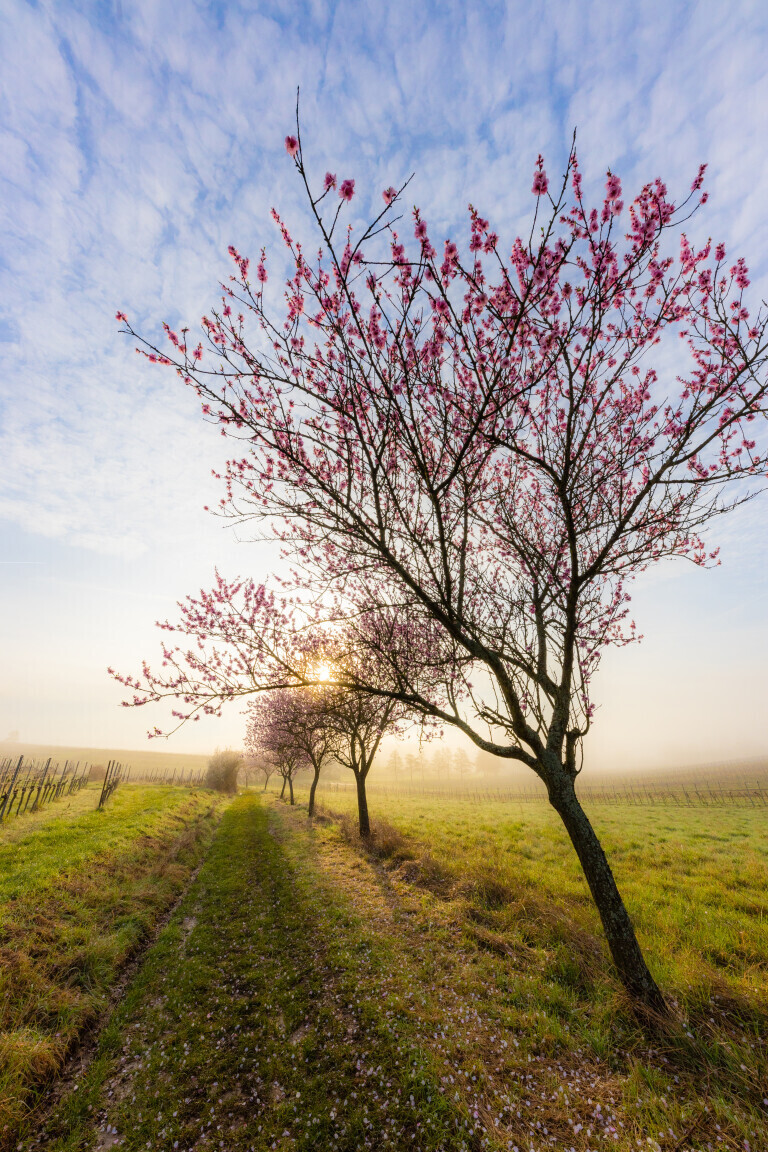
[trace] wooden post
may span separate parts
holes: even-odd
[[[0,808],[0,823],[4,818],[5,812],[8,805],[8,801],[23,763],[23,755],[20,756],[10,783],[3,799],[2,808]]]
[[[102,809],[105,798],[106,789],[110,774],[114,761],[110,760],[107,767],[97,808]]]

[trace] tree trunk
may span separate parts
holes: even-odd
[[[365,776],[362,774],[355,773],[355,777],[356,781],[359,819],[359,830],[361,837],[368,838],[370,835],[370,825],[365,784]]]
[[[283,776],[283,781],[280,796],[281,800],[284,796],[286,785],[286,778],[287,777]]]
[[[295,801],[294,796],[293,781],[291,776],[288,780],[289,785],[290,805],[294,805]]]
[[[319,769],[314,769],[314,777],[310,788],[308,808],[308,817],[310,818],[314,815],[315,803],[315,795],[319,777]]]
[[[266,792],[269,780],[269,778],[268,776],[265,780],[263,791]]]
[[[573,782],[569,778],[560,786],[550,788],[549,800],[562,819],[578,856],[600,916],[612,957],[624,986],[633,998],[656,1013],[668,1014],[668,1009],[663,997],[646,964],[632,924],[600,842],[576,795]]]

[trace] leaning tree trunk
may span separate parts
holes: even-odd
[[[283,776],[283,781],[280,796],[281,800],[284,796],[286,785],[286,778],[287,777]]]
[[[310,789],[308,807],[308,817],[310,818],[314,815],[316,790],[319,778],[319,770],[315,767],[313,780]]]
[[[294,796],[293,781],[291,776],[288,780],[289,785],[290,805],[294,805],[295,801]]]
[[[568,778],[558,786],[549,788],[550,802],[561,817],[579,858],[592,895],[599,913],[612,957],[624,986],[634,999],[656,1013],[666,1014],[668,1010],[663,997],[647,966],[629,916],[600,842],[576,795],[572,780]]]
[[[366,778],[364,774],[356,772],[355,777],[357,789],[357,794],[359,821],[359,830],[361,837],[368,838],[370,835],[370,824],[365,784]]]

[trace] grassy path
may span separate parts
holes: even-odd
[[[533,1152],[706,1152],[761,1152],[768,1144],[763,1108],[764,1039],[754,1016],[729,1015],[721,1024],[699,1021],[692,1034],[684,1021],[654,1041],[640,1031],[600,962],[600,944],[584,925],[535,902],[533,890],[512,905],[498,886],[498,868],[467,869],[468,861],[432,856],[419,841],[381,823],[371,854],[363,850],[344,821],[321,819],[309,826],[304,811],[250,794],[229,806],[198,878],[147,960],[102,1038],[97,1057],[52,1118],[47,1131],[28,1138],[21,1147],[71,1152],[88,1149],[265,1151],[391,1149]]]
[[[47,1130],[26,1138],[21,1147],[70,1150],[90,1148],[267,1150],[276,1148],[357,1150],[362,1148],[471,1149],[494,1146],[474,1132],[476,1122],[460,1099],[449,1101],[439,1077],[439,1065],[418,1041],[412,1014],[393,985],[390,952],[369,940],[343,897],[336,899],[330,886],[320,891],[318,875],[303,853],[308,845],[287,817],[247,794],[227,808],[210,852],[193,887],[157,943],[104,1034],[96,1058],[51,1119]]]

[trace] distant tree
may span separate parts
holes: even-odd
[[[480,750],[475,759],[475,771],[480,777],[499,777],[502,762],[499,757],[495,756],[484,751]]]
[[[246,745],[263,756],[275,748],[289,747],[300,754],[300,762],[309,766],[313,772],[308,803],[308,817],[314,816],[316,791],[322,768],[334,759],[339,740],[332,726],[331,719],[335,701],[333,688],[328,685],[313,688],[293,689],[278,689],[266,698],[261,698],[250,706],[251,718],[248,725]]]
[[[268,786],[269,781],[276,771],[276,767],[270,759],[257,754],[250,753],[247,757],[246,762],[248,769],[256,774],[257,778],[264,781],[262,791],[266,791]]]
[[[235,439],[238,456],[228,464],[223,510],[237,517],[266,517],[294,560],[308,599],[357,630],[354,685],[461,730],[480,749],[523,763],[539,776],[574,845],[596,904],[617,970],[628,991],[647,1007],[665,1010],[601,845],[575,792],[583,739],[594,715],[589,686],[605,646],[629,644],[637,635],[627,613],[627,581],[665,556],[712,564],[701,534],[713,519],[748,498],[768,466],[768,450],[751,426],[768,413],[767,316],[750,317],[745,297],[749,279],[744,259],[727,262],[723,245],[694,248],[682,232],[676,258],[661,245],[705,198],[701,168],[684,203],[675,205],[660,179],[646,185],[626,209],[619,178],[609,171],[602,199],[589,207],[575,153],[570,155],[562,182],[552,191],[540,157],[532,179],[535,209],[529,234],[514,241],[509,258],[487,220],[470,207],[468,251],[449,239],[437,250],[421,211],[413,210],[414,246],[408,252],[393,219],[402,195],[389,187],[383,211],[362,232],[340,231],[340,215],[355,186],[328,173],[316,192],[310,185],[299,132],[288,147],[317,227],[310,260],[275,213],[293,266],[283,315],[274,315],[264,291],[268,271],[263,253],[251,278],[249,261],[232,248],[236,271],[219,307],[204,319],[201,342],[167,329],[167,348],[138,339],[149,358],[172,367],[202,397],[204,413]],[[138,704],[170,694],[186,702],[181,717],[287,676],[272,653],[254,679],[235,648],[225,669],[203,671],[179,649],[175,674],[130,681]],[[651,361],[657,345],[670,335],[674,346]],[[245,314],[255,321],[260,336],[248,339]]]
[[[277,690],[268,696],[260,695],[250,706],[246,737],[246,753],[264,763],[271,763],[283,782],[280,795],[282,800],[287,785],[291,806],[295,803],[294,780],[298,773],[310,765],[304,751],[296,738],[291,721],[291,703],[285,690]]]
[[[468,755],[463,748],[455,748],[452,754],[452,768],[454,773],[461,780],[472,773],[472,765]]]
[[[394,779],[398,778],[403,771],[402,757],[400,753],[397,749],[393,749],[390,753],[385,765],[385,772]]]
[[[371,832],[366,786],[368,777],[383,737],[397,729],[405,711],[399,703],[390,697],[373,695],[357,691],[341,691],[334,698],[333,706],[328,715],[328,722],[334,741],[334,755],[339,762],[352,771],[355,780],[358,809],[358,824],[361,837],[368,838]]]
[[[233,794],[237,792],[238,775],[242,764],[243,758],[241,754],[230,750],[225,750],[216,753],[209,759],[205,777],[205,787],[228,794]]]

